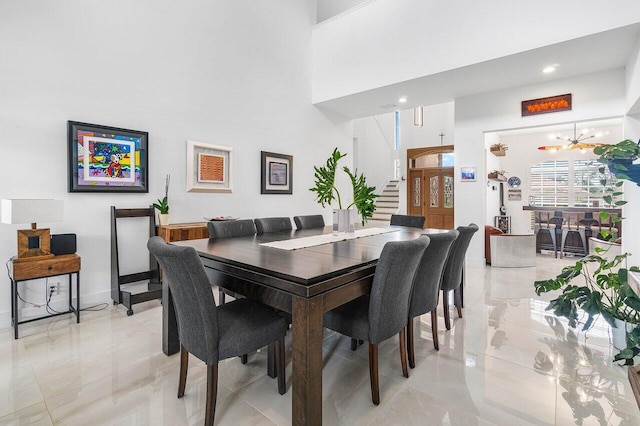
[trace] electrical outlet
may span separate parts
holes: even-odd
[[[59,294],[60,284],[59,282],[53,282],[49,284],[49,291],[50,295],[57,295]]]

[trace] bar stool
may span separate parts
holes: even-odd
[[[556,227],[554,222],[557,222],[557,218],[551,216],[551,212],[535,211],[534,214],[534,223],[535,221],[534,233],[536,236],[536,250],[539,251],[542,245],[539,241],[538,234],[548,234],[551,240],[554,253],[554,255],[557,259],[557,248],[556,231]]]
[[[590,247],[589,249],[590,239],[594,234],[594,228],[600,228],[600,224],[599,220],[595,219],[592,212],[585,212],[584,217],[579,220],[579,226],[583,227],[585,231],[585,236],[587,244],[586,249],[587,253],[590,253]],[[596,232],[595,236],[597,237],[598,233]]]
[[[575,253],[583,256],[587,256],[587,246],[585,233],[585,229],[583,226],[581,229],[577,213],[564,213],[563,216],[566,216],[568,219],[566,223],[568,225],[562,229],[561,252],[561,257],[565,255],[565,250],[568,234],[577,234],[579,238],[581,243],[581,247],[576,247]]]

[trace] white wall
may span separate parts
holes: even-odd
[[[316,103],[466,66],[635,23],[640,20],[640,9],[636,0],[612,0],[605,3],[599,0],[567,0],[560,2],[549,0],[516,3],[506,0],[487,2],[453,2],[414,0],[378,0],[358,9],[356,13],[350,13],[317,26],[313,31],[314,61],[313,103]]]
[[[496,181],[487,179],[486,175],[483,174],[478,176],[478,179],[485,182],[487,188],[486,207],[486,219],[484,224],[488,225],[495,226],[495,216],[500,215],[500,183]],[[487,174],[495,170],[500,171],[504,169],[502,166],[499,158],[489,152],[489,147],[494,144],[501,142],[497,134],[495,133],[487,133],[485,136],[485,144],[486,148],[484,154],[486,161],[486,168]],[[482,228],[483,223],[477,223]],[[505,186],[504,191],[506,197],[506,188]]]
[[[330,18],[361,4],[377,0],[317,0],[317,23],[322,22]]]
[[[203,216],[230,215],[246,218],[323,212],[330,221],[330,211],[322,211],[309,190],[313,180],[312,165],[323,163],[335,145],[345,152],[351,152],[353,132],[351,122],[311,106],[311,27],[315,20],[315,1],[309,0],[211,2],[202,0],[181,3],[165,0],[90,2],[78,0],[46,1],[7,0],[0,2],[0,145],[4,163],[0,170],[0,198],[28,198],[51,197],[65,200],[65,222],[48,224],[53,233],[72,232],[78,233],[78,252],[82,257],[82,305],[108,300],[110,273],[109,244],[109,206],[144,207],[163,195],[165,174],[172,173],[169,197],[172,223],[202,220]],[[67,193],[67,120],[149,131],[150,194],[129,194]],[[234,147],[235,156],[234,190],[232,194],[186,194],[186,139]],[[260,150],[294,155],[294,195],[260,195]],[[0,259],[7,260],[16,253],[16,230],[25,226],[0,225]],[[0,293],[0,327],[9,326],[9,288]],[[25,290],[29,300],[42,303],[41,282],[26,284],[33,292]],[[55,298],[63,302],[64,293]]]
[[[624,115],[625,94],[624,77],[624,69],[609,71],[541,84],[528,86],[457,99],[455,103],[456,190],[455,197],[456,210],[455,225],[467,224],[473,222],[480,225],[486,222],[487,202],[486,189],[486,179],[459,185],[459,165],[474,165],[478,167],[478,176],[487,176],[484,159],[485,151],[484,132],[502,129],[511,129],[555,123],[569,122]],[[564,112],[525,117],[520,116],[520,104],[522,100],[545,97],[564,93],[573,93],[573,110]],[[481,264],[484,254],[483,250],[484,240],[479,237],[473,239],[469,251],[468,261]],[[465,205],[469,208],[457,208]]]
[[[640,239],[636,236],[640,235],[640,215],[638,212],[640,201],[640,187],[634,183],[627,181],[624,185],[624,199],[629,202],[623,208],[623,233],[622,246],[623,252],[631,253],[633,256],[629,259],[630,265],[640,265]],[[624,138],[636,141],[640,141],[640,114],[626,116],[623,124],[624,130]]]
[[[627,114],[640,114],[640,39],[639,39],[633,51],[625,68],[626,74],[626,96]]]
[[[413,122],[413,109],[404,110],[400,111],[400,130],[401,148],[398,152],[393,149],[394,139],[394,112],[390,113],[354,120],[354,135],[358,138],[360,147],[358,162],[359,169],[365,173],[368,182],[378,185],[393,175],[393,158],[400,158],[400,175],[407,177],[406,158],[407,149],[414,148],[440,145],[441,140],[445,146],[453,144],[453,117],[454,103],[450,103],[423,107],[423,127],[414,127]],[[400,181],[400,213],[406,213],[406,181]],[[440,138],[439,134],[444,134],[444,138]]]

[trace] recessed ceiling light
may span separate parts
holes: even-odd
[[[552,65],[553,66],[548,66],[543,69],[542,72],[546,74],[554,72],[556,70],[556,66]]]
[[[407,102],[407,98],[403,96],[402,98],[401,96],[398,100],[398,102],[403,103]]]

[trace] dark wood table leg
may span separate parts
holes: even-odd
[[[293,372],[292,389],[293,393],[292,400],[292,425],[322,425],[322,361],[323,305],[321,297],[310,299],[293,296],[292,301],[292,311],[293,315],[292,330]]]
[[[162,346],[163,352],[167,355],[171,355],[177,353],[180,349],[180,344],[178,334],[177,320],[171,293],[167,284],[163,282],[162,303],[163,316],[162,339]]]

